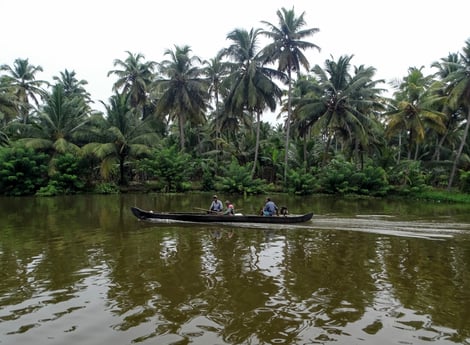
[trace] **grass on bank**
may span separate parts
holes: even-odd
[[[446,202],[463,203],[470,204],[470,194],[460,192],[434,189],[430,189],[432,190],[423,191],[413,195],[414,198],[427,200],[439,202]]]

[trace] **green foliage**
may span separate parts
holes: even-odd
[[[470,204],[470,195],[466,193],[461,193],[452,191],[450,192],[446,190],[438,189],[428,189],[424,191],[414,194],[413,197],[414,198],[425,200],[431,200],[436,202],[459,203],[466,204]]]
[[[304,195],[313,194],[318,187],[316,184],[316,179],[314,175],[310,172],[304,172],[304,169],[299,170],[289,169],[286,180],[286,188],[290,193],[294,193],[300,195]]]
[[[363,170],[358,170],[354,164],[341,159],[334,159],[324,168],[320,171],[319,175],[320,183],[325,193],[338,194],[346,194],[350,193],[375,196],[383,196],[387,194],[389,187],[385,171],[380,167],[370,165],[366,165]]]
[[[119,188],[115,183],[111,183],[105,182],[106,183],[101,183],[95,186],[97,187],[94,188],[94,192],[100,194],[116,194],[120,192]]]
[[[460,172],[459,179],[459,187],[462,192],[469,193],[470,191],[470,171],[465,171],[461,170]]]
[[[9,196],[32,195],[41,187],[45,185],[47,181],[48,159],[47,155],[43,153],[36,153],[33,149],[29,149],[21,147],[15,147],[13,148],[0,148],[0,194]]]
[[[181,152],[179,152],[176,146],[170,147],[155,151],[154,151],[150,158],[145,158],[138,162],[137,170],[146,174],[151,179],[156,178],[164,184],[162,190],[166,192],[182,192],[188,190],[191,185],[188,181],[188,177],[191,176],[193,168],[191,162],[191,155]]]
[[[421,163],[419,161],[409,160],[404,160],[397,164],[392,167],[387,171],[389,182],[393,187],[393,191],[399,194],[405,194],[405,195],[422,192],[427,189],[425,182],[425,175],[421,167]]]
[[[38,196],[44,197],[53,196],[64,194],[63,190],[59,187],[57,181],[48,181],[50,182],[46,186],[42,187],[37,191],[35,195]]]
[[[349,179],[353,172],[354,174],[355,168],[352,163],[342,160],[332,159],[329,164],[320,171],[319,176],[320,182],[325,193],[329,193],[333,194],[338,193],[342,194],[349,193],[354,193],[357,191],[357,187],[350,184]]]
[[[81,165],[81,159],[78,157],[69,153],[57,156],[55,163],[55,170],[53,174],[51,174],[48,185],[40,189],[36,194],[40,196],[50,196],[64,194],[74,194],[83,191],[85,186],[84,177],[86,173],[85,172]]]
[[[425,176],[425,183],[430,186],[432,187],[443,188],[447,187],[449,179],[449,169],[443,166],[436,166],[431,168],[427,167],[427,172]]]
[[[370,165],[366,165],[362,171],[357,171],[351,176],[352,184],[357,184],[358,190],[358,194],[377,196],[385,196],[390,189],[387,178],[385,170],[383,168]]]
[[[202,190],[206,191],[210,191],[215,189],[215,184],[216,180],[215,177],[216,167],[216,163],[212,160],[205,160],[200,162],[199,167],[201,169],[202,181]]]
[[[251,166],[240,166],[236,160],[237,159],[233,159],[228,167],[224,169],[224,177],[217,177],[218,184],[221,185],[219,189],[225,192],[231,193],[258,194],[266,192],[264,188],[265,182],[262,180],[257,178],[255,179],[251,177]]]

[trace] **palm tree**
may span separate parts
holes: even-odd
[[[26,132],[29,136],[19,140],[29,147],[51,153],[53,158],[56,154],[69,153],[77,154],[81,151],[77,144],[79,133],[88,120],[88,108],[81,98],[77,97],[67,97],[62,84],[56,84],[53,88],[51,94],[46,97],[44,106],[40,110],[39,115],[34,124],[26,124]],[[54,169],[54,158],[51,161],[51,169]]]
[[[11,84],[10,80],[4,77],[0,78],[0,124],[4,127],[12,120],[18,115],[17,106],[16,98],[14,93],[14,89]]]
[[[312,80],[304,79],[300,84],[304,89],[298,99],[294,99],[295,110],[293,114],[297,121],[302,122],[302,130],[307,133],[310,127],[314,126],[323,132],[323,136],[326,140],[324,162],[326,159],[332,139],[341,140],[343,144],[352,143],[353,151],[357,153],[359,147],[364,148],[369,145],[376,122],[375,115],[377,111],[383,109],[383,101],[379,95],[383,91],[376,86],[383,80],[372,80],[376,70],[371,67],[366,68],[362,66],[355,68],[353,75],[349,72],[352,56],[341,56],[338,61],[330,60],[325,60],[325,70],[317,64],[312,70],[316,79]]]
[[[171,58],[160,63],[160,71],[162,75],[162,79],[157,80],[156,84],[161,95],[157,103],[156,112],[158,116],[164,116],[168,115],[170,119],[178,122],[180,141],[180,148],[184,152],[185,142],[184,126],[186,121],[190,124],[199,124],[205,122],[205,112],[208,106],[209,93],[208,92],[207,84],[202,75],[202,70],[198,65],[202,63],[199,57],[190,55],[192,49],[186,45],[184,46],[175,46],[174,50],[167,49],[164,53]]]
[[[277,102],[281,100],[282,91],[277,84],[273,81],[273,76],[285,81],[285,76],[283,73],[263,66],[263,61],[258,51],[258,44],[260,29],[252,29],[248,31],[244,29],[235,29],[226,36],[233,42],[226,50],[226,55],[233,60],[233,69],[227,80],[230,86],[230,91],[225,101],[226,109],[229,113],[241,116],[246,109],[251,115],[256,114],[256,120],[257,124],[254,162],[252,170],[252,176],[254,176],[258,158],[259,144],[259,137],[261,121],[261,115],[265,109],[276,110]]]
[[[262,31],[263,34],[272,39],[272,43],[268,44],[264,49],[264,53],[267,62],[278,62],[278,71],[287,72],[288,86],[286,132],[285,152],[284,181],[286,180],[288,164],[288,157],[290,133],[290,125],[292,110],[292,72],[297,72],[298,76],[302,66],[308,71],[310,69],[308,60],[302,52],[307,49],[316,49],[320,52],[320,47],[310,42],[304,40],[305,38],[313,35],[320,30],[316,28],[303,29],[307,23],[304,18],[305,12],[297,17],[293,7],[290,11],[283,8],[277,11],[278,21],[278,26],[265,21],[261,22],[268,26],[269,30]]]
[[[86,91],[85,87],[89,83],[85,80],[78,80],[76,77],[76,72],[74,71],[69,72],[66,68],[63,72],[60,72],[60,76],[54,76],[53,79],[58,83],[62,84],[64,89],[65,95],[69,97],[74,96],[78,96],[84,99],[85,103],[91,103],[90,94]]]
[[[449,105],[454,109],[461,107],[462,109],[467,111],[467,117],[460,145],[455,158],[450,176],[449,178],[448,189],[452,188],[453,181],[467,138],[468,133],[470,126],[470,45],[470,39],[468,39],[463,49],[463,53],[460,54],[460,61],[456,62],[452,61],[448,62],[450,72],[448,76],[445,80],[449,86]]]
[[[390,116],[387,126],[386,135],[390,137],[396,134],[401,134],[404,130],[408,135],[408,159],[411,159],[412,149],[414,146],[415,150],[414,159],[417,159],[418,147],[419,143],[424,140],[427,129],[431,129],[441,134],[445,132],[446,127],[444,122],[446,117],[442,112],[435,110],[435,106],[440,98],[429,91],[434,79],[430,76],[424,76],[422,72],[423,67],[419,68],[414,67],[409,69],[408,74],[399,86],[399,91],[395,93],[395,99],[392,110],[385,115]]]
[[[203,73],[206,77],[209,83],[209,94],[213,96],[215,107],[215,114],[214,119],[216,138],[216,143],[215,147],[218,151],[218,141],[220,137],[220,103],[219,99],[221,95],[226,95],[227,91],[223,86],[223,82],[229,73],[229,64],[222,59],[226,51],[222,50],[217,53],[217,54],[213,59],[203,61],[204,66]]]
[[[23,123],[27,123],[31,106],[30,98],[38,108],[39,104],[38,97],[42,97],[46,94],[42,86],[49,84],[45,81],[41,80],[36,80],[36,74],[43,71],[42,67],[30,64],[28,59],[22,59],[18,58],[14,62],[13,68],[6,64],[0,66],[0,70],[6,71],[10,74],[5,76],[15,90],[16,99],[18,106],[19,114],[23,121]]]
[[[129,100],[132,107],[138,108],[141,113],[143,118],[148,117],[144,110],[147,102],[148,96],[154,77],[153,72],[157,62],[149,61],[145,62],[141,61],[145,58],[143,54],[133,54],[127,50],[128,57],[123,61],[119,59],[114,60],[114,66],[121,67],[118,69],[112,70],[108,72],[108,76],[115,74],[119,79],[113,84],[113,91],[120,92],[129,93],[130,97]]]
[[[119,184],[126,184],[125,163],[130,159],[135,158],[150,152],[150,148],[158,143],[159,138],[150,124],[152,120],[151,116],[141,121],[138,111],[130,105],[129,98],[130,94],[120,93],[115,93],[109,100],[109,105],[103,103],[106,110],[106,118],[100,116],[94,118],[94,132],[96,140],[83,146],[82,152],[86,154],[92,154],[101,159],[101,175],[107,179],[110,175],[117,162],[119,169]]]
[[[447,57],[443,58],[439,61],[433,62],[431,67],[438,69],[434,76],[439,79],[431,86],[436,90],[435,92],[443,95],[442,110],[447,116],[446,123],[446,132],[442,135],[437,137],[436,144],[436,148],[431,159],[439,161],[441,156],[441,152],[444,147],[444,143],[447,142],[447,151],[451,150],[454,151],[454,147],[459,138],[458,137],[459,125],[461,121],[462,111],[461,106],[456,109],[452,109],[447,101],[448,92],[446,84],[442,81],[448,78],[449,74],[456,71],[459,64],[459,53],[449,53]]]

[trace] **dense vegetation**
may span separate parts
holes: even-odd
[[[375,67],[352,64],[352,55],[324,61],[323,65],[311,66],[305,55],[306,49],[320,50],[318,46],[308,41],[320,29],[307,27],[303,13],[299,16],[292,10],[282,8],[277,13],[279,23],[260,22],[264,28],[236,29],[226,36],[230,44],[211,59],[203,61],[186,46],[177,46],[166,51],[162,62],[146,61],[142,54],[128,52],[125,60],[116,59],[108,75],[115,77],[114,92],[104,104],[104,113],[96,109],[86,89],[87,81],[78,79],[75,71],[64,70],[50,82],[35,79],[42,67],[31,64],[28,59],[17,58],[12,65],[2,64],[0,70],[0,195],[52,195],[90,191],[108,193],[138,186],[157,191],[216,190],[239,193],[260,193],[270,191],[282,191],[301,194],[320,193],[358,194],[380,196],[395,194],[423,193],[433,187],[443,190],[469,192],[470,186],[468,133],[470,122],[470,39],[465,42],[462,52],[449,54],[432,64],[435,74],[425,76],[423,67],[410,67],[407,75],[393,85],[393,96],[387,97],[385,81],[375,79]],[[261,119],[266,111],[278,112],[282,124],[273,125]],[[259,48],[261,37],[268,37],[268,45]]]

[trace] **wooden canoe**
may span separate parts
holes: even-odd
[[[138,219],[145,220],[170,220],[188,222],[219,223],[255,223],[278,224],[302,223],[311,220],[313,213],[309,213],[302,215],[270,216],[248,215],[236,215],[232,216],[228,215],[222,215],[206,213],[191,213],[163,212],[146,211],[136,207],[131,207],[131,211]]]

